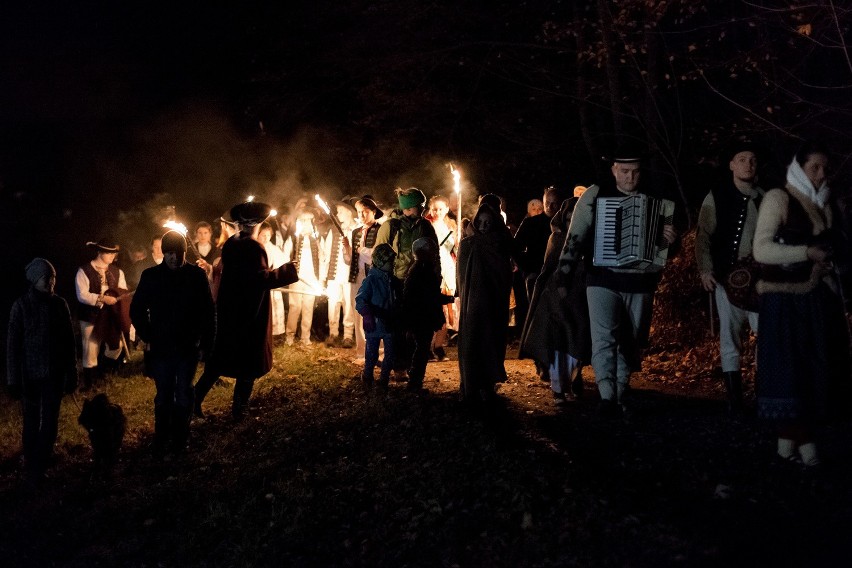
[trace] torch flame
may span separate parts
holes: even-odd
[[[173,221],[168,221],[162,226],[175,231],[186,237],[188,233],[188,229],[184,224]]]
[[[454,166],[451,162],[450,166],[450,170],[453,177],[454,185],[454,190],[456,194],[461,194],[461,182],[460,184],[461,175],[460,171],[454,167]]]
[[[277,210],[275,209],[271,209],[270,212],[270,216],[272,217],[276,217],[277,215]]]
[[[254,201],[255,197],[254,195],[249,195],[247,198],[246,202],[250,203]]]
[[[330,209],[329,207],[319,194],[315,194],[315,199],[320,207],[326,214],[330,215]]]

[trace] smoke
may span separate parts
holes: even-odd
[[[241,132],[222,114],[212,107],[196,106],[177,109],[150,122],[138,125],[124,148],[101,151],[98,161],[100,194],[119,202],[108,225],[124,244],[147,242],[160,231],[165,220],[178,220],[191,229],[201,220],[211,222],[250,195],[279,209],[306,197],[311,201],[317,192],[327,201],[371,195],[385,208],[395,207],[394,187],[419,187],[427,196],[440,195],[453,198],[453,180],[448,166],[451,161],[462,173],[463,213],[472,217],[478,194],[466,171],[464,163],[447,156],[423,155],[404,142],[386,140],[369,147],[350,133],[345,135],[326,129],[303,127],[283,141],[259,129],[252,133]]]

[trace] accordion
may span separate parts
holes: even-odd
[[[618,197],[601,197],[596,200],[593,266],[635,270],[641,272],[657,272],[663,269],[668,255],[668,243],[662,236],[663,226],[672,223],[675,202],[664,199],[658,199],[642,194],[632,196]]]

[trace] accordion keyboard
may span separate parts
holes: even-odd
[[[593,264],[597,266],[651,272],[662,270],[667,259],[668,245],[662,235],[663,226],[672,223],[674,203],[669,200],[653,198],[642,194],[631,196],[598,198],[596,202]]]

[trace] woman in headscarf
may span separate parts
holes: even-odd
[[[849,339],[840,287],[833,261],[843,243],[837,238],[833,228],[839,221],[831,211],[827,181],[828,152],[818,145],[806,144],[797,153],[787,170],[786,187],[769,191],[764,198],[759,211],[753,249],[754,258],[763,265],[759,283],[761,332],[758,336],[757,392],[759,416],[775,423],[779,435],[777,453],[782,459],[812,467],[820,464],[815,443],[815,428],[821,422],[849,404]]]
[[[472,234],[461,241],[457,263],[458,276],[457,281],[460,304],[458,353],[461,382],[461,397],[464,402],[471,403],[487,402],[494,397],[494,385],[507,379],[504,365],[509,317],[509,297],[511,289],[512,271],[510,259],[511,237],[500,214],[490,204],[482,203],[471,224]]]

